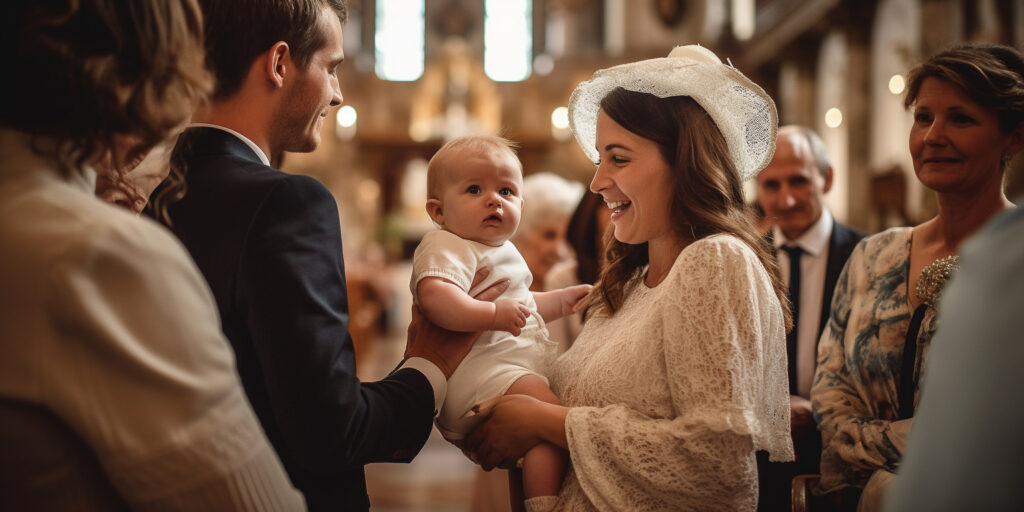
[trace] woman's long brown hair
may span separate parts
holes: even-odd
[[[776,294],[782,307],[787,331],[792,325],[789,302],[767,242],[758,232],[752,221],[752,214],[743,199],[742,186],[724,138],[713,120],[697,102],[686,96],[659,98],[653,95],[617,88],[601,101],[601,108],[610,118],[627,130],[656,143],[663,158],[672,170],[672,203],[670,209],[673,228],[681,238],[692,242],[716,234],[732,234],[747,244],[768,271]],[[638,277],[648,262],[647,244],[627,244],[614,240],[609,230],[607,243],[606,264],[592,295],[596,307],[613,314],[622,306],[627,285]]]

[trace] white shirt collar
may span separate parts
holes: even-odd
[[[260,147],[248,138],[236,131],[226,127],[218,125],[206,123],[191,123],[188,127],[204,127],[218,129],[234,135],[242,141],[254,151],[264,165],[270,166],[270,160]]]
[[[807,253],[815,257],[819,255],[827,248],[831,234],[833,222],[833,218],[828,208],[823,206],[822,213],[819,218],[811,227],[795,240],[788,240],[784,234],[778,226],[773,226],[773,244],[776,249],[785,245],[798,245]]]

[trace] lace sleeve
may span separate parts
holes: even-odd
[[[637,333],[637,343],[648,343],[639,336],[661,336],[663,370],[651,368],[651,373],[665,371],[674,418],[655,418],[643,413],[646,404],[571,409],[567,421],[567,436],[577,477],[591,501],[601,509],[620,510],[627,504],[643,503],[643,497],[621,495],[628,492],[678,497],[670,502],[702,508],[717,503],[728,509],[737,507],[736,496],[747,497],[756,479],[752,456],[754,449],[768,449],[773,460],[792,460],[782,312],[765,270],[748,247],[732,237],[718,237],[696,243],[684,252],[664,284],[670,300],[658,300],[650,306],[661,319],[660,333]]]

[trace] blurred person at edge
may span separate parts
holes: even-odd
[[[201,14],[194,0],[42,2],[21,0],[0,3],[0,34],[11,67],[23,74],[10,83],[0,107],[0,319],[5,334],[0,343],[0,508],[7,510],[303,510],[303,498],[292,487],[244,395],[208,286],[180,244],[159,225],[96,200],[94,167],[114,146],[114,139],[134,136],[145,148],[159,144],[185,122],[211,89],[212,81],[204,67]]]
[[[123,207],[136,214],[141,214],[149,202],[150,196],[167,177],[171,171],[171,153],[177,138],[177,133],[168,139],[148,148],[135,136],[115,135],[113,139],[113,149],[95,165],[97,176],[95,191],[96,196],[109,203]]]
[[[794,310],[794,327],[787,335],[787,365],[789,378],[791,425],[796,461],[783,463],[770,463],[763,452],[758,457],[759,485],[758,509],[762,511],[790,510],[791,482],[796,474],[818,474],[821,449],[821,438],[814,420],[809,399],[818,340],[827,322],[837,279],[851,253],[864,234],[836,221],[824,203],[825,196],[832,188],[834,170],[829,161],[824,144],[816,133],[805,127],[789,125],[779,128],[773,161],[757,175],[757,202],[766,213],[766,219],[773,224],[767,236],[774,249],[782,279],[787,287]]]
[[[902,458],[921,394],[931,341],[942,321],[936,315],[943,283],[955,270],[960,246],[994,216],[1014,207],[1004,194],[1003,183],[1007,161],[1024,147],[1024,60],[1018,50],[1003,46],[970,44],[943,50],[909,72],[905,106],[914,113],[908,144],[918,181],[937,194],[938,215],[914,227],[893,228],[862,240],[853,252],[837,284],[828,328],[821,338],[811,399],[823,442],[819,492],[840,491],[844,508],[858,504],[860,510],[876,510]]]
[[[605,256],[605,238],[612,235],[606,229],[610,222],[611,211],[606,207],[599,194],[587,191],[579,203],[569,222],[568,231],[568,241],[574,256],[556,265],[549,272],[545,281],[545,289],[558,289],[580,284],[596,284]],[[547,323],[550,339],[559,343],[559,354],[568,349],[582,328],[584,311]]]
[[[530,291],[544,291],[546,275],[555,264],[567,259],[570,255],[566,237],[570,217],[585,188],[581,183],[569,181],[552,173],[543,172],[525,176],[523,184],[523,196],[528,198],[524,205],[520,226],[512,241],[525,259],[533,277]]]

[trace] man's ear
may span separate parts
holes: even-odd
[[[833,180],[834,174],[833,167],[829,166],[829,167],[825,176],[825,181],[822,194],[828,193],[831,188],[833,184]]]
[[[265,72],[267,77],[276,89],[283,86],[284,79],[292,64],[290,53],[290,49],[287,43],[283,41],[278,41],[267,52],[264,60]]]
[[[436,199],[428,199],[425,206],[427,212],[435,224],[439,227],[443,226],[443,213],[440,200]]]

